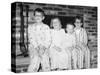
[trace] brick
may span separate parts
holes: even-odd
[[[83,10],[78,10],[78,14],[79,13],[83,14]]]
[[[58,12],[58,15],[66,15],[66,12]]]
[[[27,72],[27,69],[23,69],[24,72]]]
[[[53,10],[47,11],[46,9],[46,15],[58,15],[58,12]]]
[[[74,11],[74,9],[68,9],[64,11],[70,13]]]
[[[85,8],[81,6],[68,6],[68,8],[72,9],[83,10]]]
[[[88,14],[88,11],[86,10],[82,11],[85,13],[83,14]]]
[[[90,23],[97,24],[97,21],[95,20],[84,20],[86,21],[90,21]]]
[[[92,35],[97,35],[97,33],[92,33]]]
[[[88,14],[95,14],[97,12],[92,11],[88,11]]]
[[[88,24],[88,26],[95,26],[95,24],[90,24],[92,23]]]
[[[41,3],[37,3],[36,5],[43,6],[47,6],[48,4]]]
[[[97,18],[96,18],[90,17],[92,18],[86,18],[89,20],[97,20]]]
[[[92,15],[90,14],[84,14],[84,17],[92,17]]]
[[[90,46],[90,47],[97,44],[94,43],[96,42],[92,43],[89,43],[88,46]]]
[[[53,8],[53,10],[59,11],[63,11],[62,10],[61,8]]]
[[[90,27],[85,27],[84,25],[84,28],[87,30],[92,28]]]
[[[95,26],[91,26],[91,29],[97,30],[97,25],[93,25]]]
[[[94,39],[90,39],[89,43],[87,44],[91,45],[95,45],[98,44],[94,41],[91,41]]]
[[[95,32],[97,32],[97,29],[95,29]]]
[[[87,20],[83,22],[87,23],[91,23],[91,21],[89,20]]]
[[[16,70],[16,73],[20,73],[22,71],[20,70]]]
[[[97,45],[93,45],[93,47],[97,47]]]
[[[44,10],[53,10],[53,8],[51,7],[43,7]]]
[[[68,8],[68,6],[64,5],[56,5],[59,7],[64,8]]]
[[[93,51],[97,52],[97,47],[92,47],[94,46],[89,45],[89,50],[90,48],[91,52],[95,52]]]
[[[75,13],[75,12],[73,13],[77,15],[83,17],[83,13],[79,13],[77,12]]]
[[[97,14],[93,14],[95,15],[92,15],[92,17],[96,17],[97,19]]]
[[[97,12],[97,7],[94,7],[92,10],[96,12]]]
[[[93,47],[89,49],[93,50],[96,54],[97,52],[97,47]]]
[[[88,32],[96,32],[93,30],[88,30]]]

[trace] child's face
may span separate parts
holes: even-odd
[[[82,23],[80,19],[76,19],[74,24],[75,24],[76,27],[79,28],[82,26]]]
[[[57,19],[53,19],[52,22],[53,28],[59,30],[61,27],[60,21]]]
[[[73,33],[74,31],[74,26],[70,24],[67,24],[66,29],[67,32],[69,33]]]
[[[38,23],[42,22],[43,19],[44,21],[44,17],[41,12],[37,12],[36,10],[35,15],[35,21]]]

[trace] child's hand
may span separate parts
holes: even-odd
[[[39,54],[42,55],[43,55],[46,49],[46,47],[42,46],[38,47],[41,48],[39,50]]]
[[[86,47],[88,46],[84,43],[81,44],[85,47]]]
[[[61,52],[61,48],[56,46],[53,47],[59,52]]]
[[[68,47],[68,49],[72,51],[73,49],[73,47]]]

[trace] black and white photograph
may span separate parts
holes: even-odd
[[[94,6],[72,5],[56,4],[43,3],[27,2],[15,2],[11,3],[11,71],[16,73],[35,72],[42,72],[59,71],[78,70],[88,69],[97,68],[98,66],[98,48],[97,41],[98,33],[97,35],[98,29],[98,25],[97,20],[98,22],[98,17],[97,13],[98,11],[98,7]]]

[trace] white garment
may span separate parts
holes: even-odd
[[[52,29],[51,31],[51,35],[52,41],[50,49],[50,55],[51,65],[51,69],[57,69],[55,68],[62,69],[67,69],[68,67],[68,56],[65,51],[62,47],[62,41],[65,33],[63,29],[57,30]],[[57,47],[57,48],[56,49],[56,47]]]
[[[34,45],[34,49],[35,48],[40,45],[45,46],[47,49],[50,45],[50,40],[51,42],[50,34],[50,30],[48,26],[44,24],[39,25],[33,24],[31,27],[31,24],[28,28],[28,35],[30,43]]]
[[[48,55],[49,49],[48,49],[50,46],[50,39],[51,41],[50,35],[50,31],[48,26],[42,23],[41,25],[34,24],[29,26],[28,29],[28,34],[30,45],[29,43],[29,48],[30,62],[28,69],[28,72],[33,72],[31,71],[36,72],[39,68],[40,63],[41,63],[43,71],[47,71],[50,70],[49,60],[49,56]],[[41,49],[37,50],[38,46],[39,48],[41,46],[45,47],[44,53],[43,53],[40,58],[39,54],[39,51],[41,51]]]
[[[66,51],[70,53],[68,55],[69,55],[69,58],[68,58],[69,60],[68,60],[69,61],[69,65],[70,65],[69,67],[73,68],[71,66],[73,66],[74,69],[76,69],[77,68],[77,59],[78,59],[78,57],[77,54],[79,50],[76,48],[76,37],[74,31],[72,34],[67,33],[65,35],[64,41],[63,44],[62,43],[63,47]],[[73,65],[71,65],[72,63]],[[71,60],[73,60],[71,61]],[[73,61],[73,62],[72,62]]]

